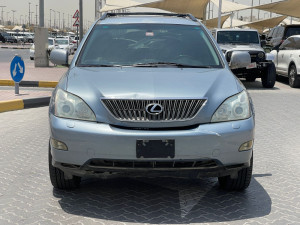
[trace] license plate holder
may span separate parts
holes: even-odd
[[[137,140],[136,143],[136,157],[139,158],[174,158],[175,156],[175,140]]]
[[[252,62],[254,63],[250,63],[246,68],[246,69],[250,69],[257,68],[257,66],[256,62]]]

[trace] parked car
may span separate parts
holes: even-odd
[[[17,39],[13,36],[12,36],[9,34],[5,32],[3,32],[2,31],[1,36],[4,37],[5,41],[4,42],[2,41],[4,44],[5,42],[12,43],[17,43]]]
[[[28,34],[24,36],[24,42],[29,43],[34,43],[34,35]]]
[[[293,88],[299,88],[300,86],[300,35],[295,35],[286,39],[281,45],[271,52],[275,57],[274,62],[276,67],[276,71],[278,75],[287,76],[289,79],[289,85]]]
[[[3,36],[1,32],[0,34],[0,41],[3,43],[7,42],[6,41],[5,36],[4,38],[4,34]]]
[[[197,178],[201,176],[214,176],[219,178],[220,187],[229,190],[242,190],[248,187],[251,179],[253,162],[254,122],[254,112],[250,97],[245,88],[232,73],[225,59],[205,26],[190,14],[176,14],[132,13],[128,14],[108,13],[98,20],[88,34],[74,59],[68,64],[67,50],[55,48],[51,53],[50,60],[57,65],[70,65],[68,72],[63,76],[53,93],[49,109],[50,132],[49,155],[49,167],[50,177],[53,187],[61,189],[70,189],[79,186],[81,177],[100,176],[104,173],[109,174],[137,174],[141,176],[153,175],[160,176],[172,174]],[[238,51],[232,55],[231,63],[244,64],[240,59],[246,57],[248,53]]]
[[[57,48],[67,50],[70,55],[73,54],[74,54],[75,50],[74,49],[74,44],[70,42],[70,40],[69,39],[61,38],[57,39],[56,37],[56,42]]]
[[[55,47],[56,49],[56,46],[55,39],[53,38],[48,38],[48,52],[49,56],[51,52]],[[30,59],[33,60],[34,60],[35,56],[35,44],[32,44],[31,48],[30,49],[29,56],[30,54]]]
[[[212,33],[223,52],[227,61],[230,65],[233,73],[240,78],[246,78],[247,81],[252,82],[256,80],[256,78],[261,78],[262,82],[262,86],[265,88],[273,88],[275,84],[276,80],[276,71],[274,63],[272,62],[273,58],[272,54],[266,53],[263,48],[260,40],[260,36],[257,30],[249,29],[213,29]],[[241,51],[249,53],[249,64],[242,68],[232,67],[234,66],[230,62],[233,52],[238,52],[236,51]]]
[[[300,25],[286,25],[284,26],[278,26],[272,29],[269,34],[267,40],[268,43],[273,47],[279,46],[279,45],[283,43],[284,40],[291,36],[296,35],[300,35]]]

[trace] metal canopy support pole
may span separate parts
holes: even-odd
[[[82,0],[79,0],[79,5],[80,19],[79,17],[80,21],[80,40],[79,38],[80,42],[81,42],[83,38],[83,4]]]
[[[44,27],[44,0],[39,0],[39,27]]]
[[[221,28],[221,21],[222,7],[222,0],[219,0],[219,4],[218,17],[218,28]]]

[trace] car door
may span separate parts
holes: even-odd
[[[286,39],[279,48],[279,50],[277,56],[277,73],[288,76],[289,65],[293,56],[294,50],[294,41],[293,37],[289,37],[291,38]]]

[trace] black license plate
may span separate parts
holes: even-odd
[[[175,156],[175,140],[137,140],[136,143],[136,157],[139,158],[174,158]]]

